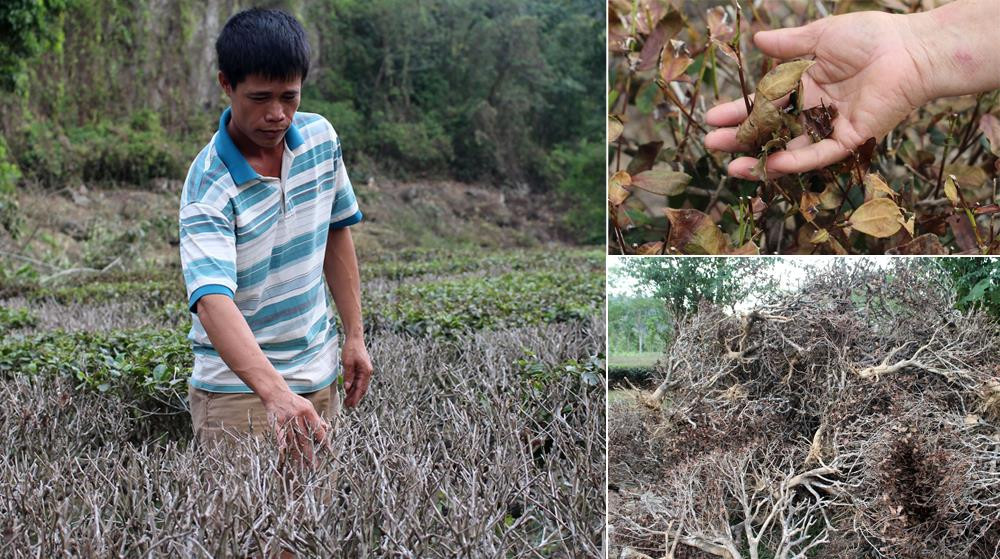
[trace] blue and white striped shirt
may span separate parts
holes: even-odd
[[[329,122],[318,114],[296,113],[286,135],[281,177],[263,177],[250,166],[225,130],[231,113],[229,108],[221,116],[219,130],[191,164],[182,192],[179,217],[181,259],[193,324],[188,336],[196,358],[190,385],[211,392],[253,392],[223,361],[213,346],[196,314],[196,301],[206,294],[222,294],[232,297],[249,325],[262,351],[294,392],[305,393],[323,389],[340,375],[339,345],[330,294],[322,271],[329,228],[347,227],[363,219],[343,162],[339,138]]]

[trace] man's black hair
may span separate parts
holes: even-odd
[[[253,8],[238,13],[229,19],[220,33],[215,45],[220,70],[234,88],[249,75],[260,75],[266,79],[287,81],[299,76],[304,81],[308,73],[310,49],[304,29],[294,17],[282,10]]]

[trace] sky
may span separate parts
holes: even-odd
[[[811,269],[824,266],[833,258],[845,258],[843,257],[829,257],[809,255],[809,256],[756,256],[752,258],[773,258],[778,261],[771,270],[771,274],[776,277],[782,287],[790,289],[795,287],[808,274]],[[623,273],[623,261],[628,258],[638,258],[634,256],[627,257],[608,255],[608,280],[607,287],[609,295],[641,295],[635,281]],[[880,267],[886,267],[889,263],[891,256],[852,256],[852,261],[868,260]],[[641,257],[645,258],[672,258],[670,257]]]

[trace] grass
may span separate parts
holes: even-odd
[[[608,358],[609,367],[638,368],[647,367],[651,367],[663,356],[663,352],[648,352],[620,353],[610,352]]]

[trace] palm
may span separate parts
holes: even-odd
[[[768,176],[805,171],[826,166],[842,159],[870,138],[881,139],[913,109],[927,99],[913,55],[907,50],[909,27],[902,27],[893,15],[868,13],[839,16],[819,21],[805,27],[773,32],[767,40],[755,41],[766,54],[778,58],[813,58],[816,63],[803,77],[805,107],[836,104],[838,112],[831,137],[812,144],[807,137],[794,138],[783,150],[769,156],[767,164]],[[712,108],[706,116],[709,125],[726,127],[710,133],[705,139],[705,147],[727,151],[748,151],[749,147],[738,142],[736,128],[747,116],[741,99]],[[753,157],[740,157],[730,163],[729,174],[746,178],[758,178],[750,172],[758,163]]]
[[[881,139],[904,118],[919,102],[919,86],[915,78],[918,74],[913,59],[906,50],[895,26],[881,23],[881,18],[861,18],[858,22],[849,17],[838,21],[824,31],[816,47],[816,63],[803,79],[806,107],[835,103],[840,115],[834,122],[833,138],[846,150],[852,150],[872,137]]]

